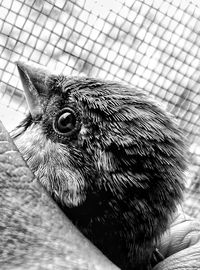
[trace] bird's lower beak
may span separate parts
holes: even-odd
[[[24,90],[29,109],[33,119],[42,114],[43,109],[42,108],[42,97],[43,97],[47,94],[47,90],[48,90],[45,82],[49,75],[49,72],[44,68],[38,65],[36,66],[35,64],[28,62],[25,63],[20,61],[16,63],[17,65],[20,76]]]

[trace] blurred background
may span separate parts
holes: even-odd
[[[177,119],[179,125],[185,134],[189,146],[188,155],[190,163],[186,176],[187,191],[184,205],[186,212],[200,218],[200,86],[199,82],[200,74],[200,9],[198,1],[180,0],[70,0],[0,0],[0,119],[9,131],[17,125],[27,112],[27,108],[15,62],[19,60],[29,60],[68,75],[91,76],[111,80],[121,81],[143,89],[163,104]]]

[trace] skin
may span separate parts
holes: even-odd
[[[184,142],[182,135],[172,117],[161,108],[148,96],[136,89],[113,82],[107,82],[95,79],[69,77],[52,75],[44,69],[38,71],[28,64],[17,63],[29,105],[31,113],[18,128],[14,135],[16,143],[29,166],[39,180],[57,202],[65,213],[86,237],[90,239],[107,257],[123,270],[134,269],[151,269],[151,256],[157,242],[167,228],[170,219],[176,209],[176,205],[181,199],[184,186],[183,173],[185,169]],[[69,132],[60,132],[58,123],[61,115],[67,111],[71,113]]]
[[[152,270],[172,270],[185,269],[189,270],[196,269],[200,269],[200,222],[196,219],[190,217],[184,213],[182,209],[179,209],[178,213],[175,215],[174,219],[169,228],[163,235],[158,246],[160,251],[165,258],[162,262],[158,263]]]

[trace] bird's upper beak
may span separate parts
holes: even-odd
[[[38,65],[36,66],[35,64],[28,62],[22,62],[20,61],[16,63],[17,65],[20,76],[25,93],[26,98],[29,108],[31,114],[33,118],[33,119],[42,114],[43,109],[42,108],[42,97],[46,96],[48,89],[46,83],[47,79],[50,75],[49,71],[45,68]]]

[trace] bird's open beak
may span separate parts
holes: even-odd
[[[29,109],[33,119],[42,114],[42,96],[43,98],[46,94],[48,89],[45,82],[49,76],[49,72],[44,68],[38,65],[36,66],[35,64],[28,62],[22,62],[20,61],[16,63],[17,65],[20,76],[24,90]]]

